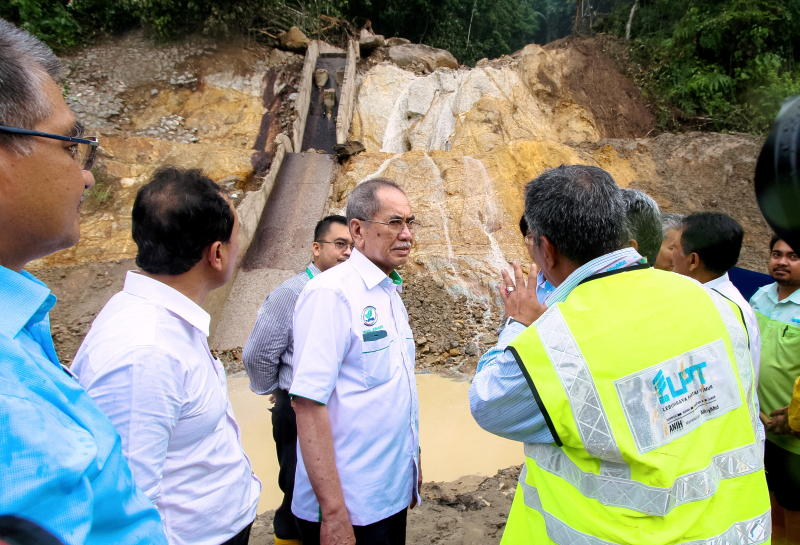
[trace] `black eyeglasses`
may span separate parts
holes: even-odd
[[[354,247],[354,243],[348,243],[344,241],[340,240],[336,240],[334,241],[314,241],[320,244],[333,244],[337,250],[342,251],[348,248],[352,250]]]
[[[97,137],[77,137],[67,136],[13,127],[4,126],[0,125],[0,132],[29,136],[35,136],[47,138],[74,143],[76,146],[70,146],[70,152],[74,160],[80,165],[83,170],[91,170],[96,158],[99,143]]]

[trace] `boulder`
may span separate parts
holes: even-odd
[[[308,37],[296,26],[292,26],[288,31],[280,33],[278,36],[280,47],[292,51],[304,51],[307,47],[310,41]]]
[[[412,43],[408,39],[400,37],[391,37],[386,40],[386,45],[391,47],[392,46],[396,46],[409,44]]]
[[[382,47],[385,43],[385,39],[383,35],[375,34],[366,28],[362,28],[359,37],[359,45],[361,52],[367,54],[375,49]]]
[[[391,61],[402,68],[421,68],[428,72],[432,72],[439,68],[447,68],[456,69],[459,65],[455,57],[448,51],[421,44],[405,44],[393,46],[389,48],[389,57]]]

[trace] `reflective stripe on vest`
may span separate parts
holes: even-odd
[[[626,508],[650,515],[665,516],[674,508],[682,504],[709,498],[716,492],[722,480],[741,476],[763,469],[763,458],[761,446],[755,443],[714,456],[709,467],[678,477],[670,488],[653,487],[634,480],[625,480],[591,472],[584,472],[558,447],[548,444],[534,444],[526,443],[524,455],[533,459],[540,468],[559,477],[579,490],[583,496],[595,499],[606,505]]]
[[[527,466],[523,465],[519,481],[523,492],[524,504],[542,515],[548,537],[558,545],[617,545],[617,544],[576,530],[544,510],[537,489],[526,482]],[[686,542],[680,545],[755,545],[763,542],[769,538],[771,531],[771,514],[769,510],[753,519],[734,523],[724,532],[716,536],[705,539]]]
[[[558,307],[553,307],[538,320],[536,325],[542,339],[547,354],[564,388],[574,416],[583,445],[591,455],[601,460],[601,474],[626,479],[630,477],[630,469],[624,461],[612,433],[607,416],[603,408],[595,385],[587,364]]]
[[[743,385],[754,431],[759,439],[763,439],[764,433],[760,425],[758,405],[755,390],[754,372],[749,350],[747,333],[741,320],[735,314],[730,305],[730,301],[715,290],[707,290],[710,294],[713,301],[718,310],[729,333],[733,347],[733,351],[740,378]]]
[[[630,479],[630,468],[623,460],[587,364],[559,308],[554,306],[536,324],[545,350],[567,395],[583,445],[591,455],[601,460],[600,474],[582,471],[560,448],[545,444],[525,444],[525,455],[534,459],[539,467],[563,479],[579,489],[584,496],[596,499],[606,505],[628,508],[649,515],[664,516],[677,505],[709,498],[714,494],[722,480],[742,476],[764,468],[761,446],[757,442],[715,456],[709,466],[701,470],[677,477],[671,488],[655,487]],[[752,395],[753,377],[745,331],[725,298],[709,290],[731,336],[736,361],[744,387]],[[751,417],[759,418],[747,399]],[[757,422],[753,422],[754,430],[758,436]]]

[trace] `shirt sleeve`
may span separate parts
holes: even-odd
[[[267,297],[259,311],[256,322],[243,350],[243,362],[250,381],[251,390],[258,394],[267,394],[273,392],[279,386],[279,369],[281,355],[290,347],[293,310],[297,297],[291,290],[284,288],[278,288]]]
[[[17,515],[37,522],[68,545],[84,544],[93,526],[94,491],[89,476],[90,469],[95,467],[96,442],[91,433],[72,422],[67,415],[51,410],[51,406],[5,393],[0,383],[0,471],[3,479],[0,488],[0,513]]]
[[[123,451],[129,463],[136,484],[155,505],[160,500],[163,468],[171,435],[179,420],[184,399],[185,370],[183,365],[173,357],[153,347],[141,347],[115,357],[104,366],[111,371],[94,376],[89,384],[84,384],[89,394],[112,422],[122,438]]]
[[[293,353],[293,378],[290,395],[306,398],[326,405],[335,387],[340,368],[350,347],[350,328],[352,319],[348,302],[337,290],[325,287],[307,287],[300,295],[295,307],[293,323],[294,336]]]
[[[523,324],[510,323],[500,334],[497,344],[484,354],[480,359],[469,392],[470,406],[473,417],[482,428],[489,432],[511,440],[534,443],[552,443],[554,440],[524,375],[515,359],[506,349],[507,345],[526,328]]]

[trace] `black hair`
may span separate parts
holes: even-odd
[[[331,224],[335,223],[347,226],[347,221],[345,217],[340,215],[330,215],[325,217],[317,223],[314,232],[314,241],[317,242],[321,241],[324,236],[329,232]]]
[[[155,172],[151,181],[138,190],[132,212],[132,234],[138,248],[136,263],[143,271],[153,274],[179,275],[188,271],[201,260],[204,249],[216,241],[229,242],[235,221],[232,207],[221,188],[198,169],[182,169],[164,166]]]
[[[775,234],[774,233],[770,240],[769,247],[769,248],[771,252],[774,248],[775,245],[779,240],[783,240],[782,239],[779,235]]]
[[[722,274],[735,266],[738,260],[744,235],[743,229],[739,223],[728,215],[720,213],[702,212],[688,215],[683,219],[682,226],[681,243],[684,255],[688,255],[694,252],[698,254],[705,268],[711,272]]]

